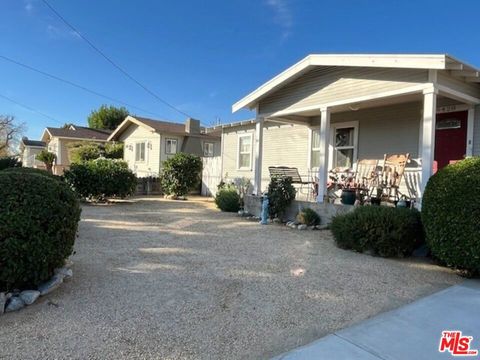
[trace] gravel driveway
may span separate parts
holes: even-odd
[[[43,359],[175,359],[264,358],[278,354],[374,315],[397,307],[461,281],[457,276],[450,271],[419,259],[393,260],[378,258],[337,249],[328,231],[294,231],[278,225],[262,226],[216,210],[213,203],[199,198],[186,201],[170,201],[152,197],[108,206],[84,206],[74,257],[74,279],[36,304],[17,313],[10,313],[0,317],[0,358]]]

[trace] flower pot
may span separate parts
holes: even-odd
[[[373,205],[380,206],[381,204],[381,198],[372,197],[370,200],[372,206]]]
[[[344,189],[343,191],[342,189],[341,199],[341,203],[345,205],[354,205],[356,200],[356,191],[354,190],[348,189]]]

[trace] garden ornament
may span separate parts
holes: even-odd
[[[264,193],[263,196],[262,207],[261,218],[261,222],[259,222],[263,225],[267,225],[268,223],[269,204],[268,193]]]

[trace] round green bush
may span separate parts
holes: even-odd
[[[45,176],[52,179],[58,180],[62,180],[61,176],[54,175],[46,170],[34,168],[20,167],[18,168],[8,168],[3,170],[4,173],[8,173],[29,174],[34,174],[42,176]]]
[[[412,251],[423,242],[423,232],[420,214],[417,210],[413,210],[406,208],[399,208],[379,206],[363,206],[357,208],[353,211],[333,218],[330,227],[337,245],[339,248],[355,250],[359,252],[370,251],[377,255],[384,257],[402,257],[411,254]]]
[[[77,198],[67,185],[47,176],[26,172],[0,171],[0,291],[15,289],[31,288],[50,278],[53,274],[54,269],[63,265],[65,259],[72,253],[81,211]]]
[[[439,171],[429,179],[422,200],[422,218],[425,229],[427,243],[431,250],[432,255],[448,266],[456,269],[463,270],[472,275],[480,274],[480,156],[463,160],[455,164],[449,165]]]
[[[223,211],[228,212],[238,212],[240,208],[240,204],[241,200],[240,196],[234,188],[221,188],[217,193],[215,198],[215,202],[218,207]]]

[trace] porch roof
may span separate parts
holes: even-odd
[[[317,66],[334,66],[367,67],[396,68],[413,69],[451,70],[453,75],[461,77],[468,77],[474,81],[480,82],[480,69],[472,66],[447,54],[311,54],[265,83],[249,94],[237,102],[232,107],[232,113],[244,108],[248,108],[252,109],[260,99],[297,78],[308,71]]]

